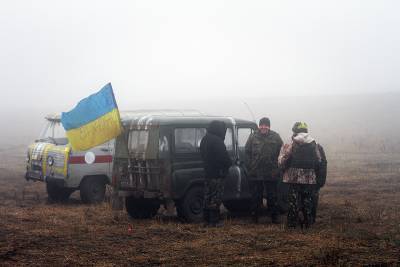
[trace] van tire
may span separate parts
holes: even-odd
[[[144,219],[153,218],[157,213],[160,207],[160,202],[156,199],[152,199],[136,198],[132,196],[130,196],[125,198],[125,204],[126,210],[130,217],[136,219]]]
[[[82,182],[80,186],[80,194],[82,202],[88,204],[96,204],[104,201],[106,188],[106,183],[103,178],[104,177],[96,176],[89,176],[91,177],[86,177]]]
[[[224,206],[229,212],[234,213],[239,213],[250,212],[252,207],[252,203],[251,200],[247,200],[245,199],[243,200],[231,200],[225,201],[223,202]]]
[[[46,188],[48,196],[49,201],[54,202],[64,202],[68,200],[70,196],[74,191],[74,189],[62,187],[59,186],[54,183],[48,182],[46,182]]]
[[[189,223],[195,223],[202,222],[203,220],[204,195],[204,190],[202,186],[194,186],[189,189],[183,198],[177,204],[177,211],[178,217]]]

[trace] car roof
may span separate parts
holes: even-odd
[[[180,110],[176,109],[164,109],[160,110],[154,109],[139,109],[141,110],[136,110],[120,111],[121,120],[128,120],[138,116],[150,115],[154,115],[175,116],[198,116],[203,115],[205,114],[197,110],[191,109],[184,109]],[[61,120],[61,114],[59,113],[53,113],[45,116],[45,119],[51,121],[60,122]]]
[[[170,109],[157,110],[151,109],[140,109],[142,110],[120,111],[121,120],[124,126],[130,128],[160,125],[173,125],[177,126],[192,125],[208,125],[211,121],[216,120],[222,121],[229,125],[238,124],[257,125],[252,121],[225,116],[214,116],[206,115],[200,111],[189,109],[180,110]],[[50,114],[45,117],[47,120],[52,121],[60,122],[61,118],[61,114]]]
[[[55,113],[53,114],[49,114],[45,116],[45,119],[51,121],[60,122],[61,118],[60,114]]]
[[[221,116],[199,115],[188,115],[184,114],[180,115],[172,115],[168,114],[164,115],[154,114],[146,114],[144,115],[138,115],[123,117],[122,120],[124,126],[131,128],[139,128],[151,126],[164,126],[171,125],[181,127],[179,126],[202,125],[206,126],[212,121],[217,120],[225,122],[227,126],[232,125],[239,124],[253,126],[257,125],[253,122],[248,120],[235,118],[227,116]]]

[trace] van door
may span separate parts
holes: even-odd
[[[110,183],[111,176],[113,157],[113,148],[114,140],[113,140],[92,148],[86,151],[72,151],[69,160],[69,187],[78,187],[82,179],[86,176],[106,176]]]
[[[244,165],[246,155],[245,154],[245,145],[250,135],[253,131],[253,129],[249,127],[240,127],[236,129],[237,131],[237,157],[234,158],[236,161],[234,165],[230,168],[228,176],[225,181],[224,195],[223,200],[231,200],[248,199],[251,197],[248,182],[247,176]],[[234,152],[232,148],[232,157]]]
[[[202,184],[204,180],[204,170],[200,152],[200,143],[206,132],[206,127],[186,127],[184,128],[176,128],[172,131],[174,136],[173,141],[172,177],[172,191],[174,198],[181,198],[191,184],[195,183]]]

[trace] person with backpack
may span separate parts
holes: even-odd
[[[289,204],[287,218],[287,224],[288,228],[295,228],[299,225],[308,228],[313,222],[313,201],[313,197],[317,183],[317,172],[321,162],[321,158],[316,141],[308,132],[308,125],[304,122],[296,122],[292,129],[293,133],[292,138],[292,142],[283,146],[278,157],[278,166],[284,171],[283,178],[283,182],[288,184],[289,189],[288,200]],[[300,211],[302,214],[301,218],[299,215]]]

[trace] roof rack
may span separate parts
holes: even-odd
[[[152,115],[173,116],[190,116],[195,115],[204,116],[205,114],[197,110],[193,109],[142,109],[138,110],[126,111],[121,111],[121,116],[122,114],[127,115],[139,115],[143,114]]]
[[[127,119],[128,120],[132,118],[145,115],[162,116],[205,116],[206,114],[194,109],[141,109],[137,110],[120,111],[121,119],[123,120]],[[52,113],[54,114],[49,114],[45,116],[45,119],[51,121],[60,122],[62,116],[58,113]]]

